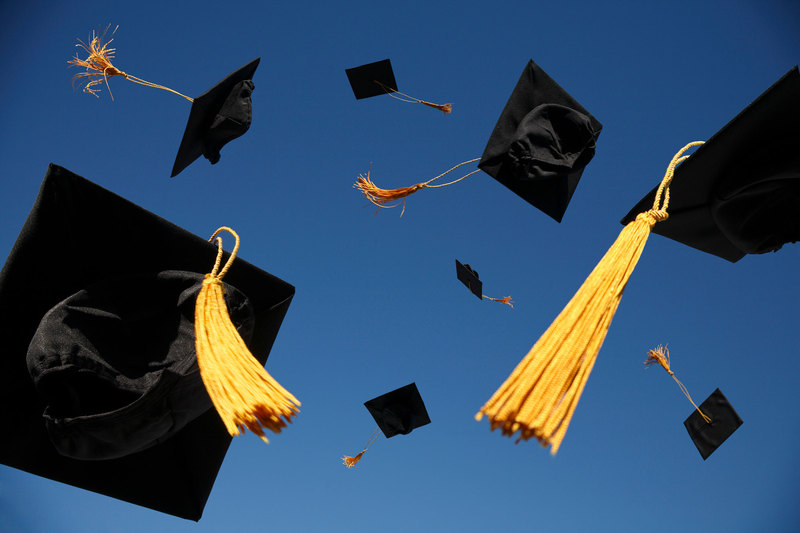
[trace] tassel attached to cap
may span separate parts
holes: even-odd
[[[482,298],[485,299],[508,305],[512,308],[514,307],[513,302],[510,295],[502,298],[493,298],[482,294]]]
[[[120,76],[128,80],[138,84],[167,91],[182,97],[193,103],[193,99],[170,88],[147,81],[126,73],[116,68],[112,63],[116,49],[108,47],[114,38],[106,38],[110,24],[100,37],[93,30],[92,37],[88,44],[78,39],[77,47],[83,48],[89,55],[86,59],[82,59],[77,55],[67,63],[76,66],[86,68],[86,72],[76,74],[72,80],[74,88],[76,82],[86,82],[83,91],[94,95],[99,98],[97,86],[105,82],[113,101],[113,95],[108,84],[108,77]],[[118,26],[111,33],[111,37],[116,32]]]
[[[669,352],[665,346],[660,345],[654,350],[649,350],[647,360],[644,362],[645,366],[650,366],[656,364],[660,365],[663,368],[671,375],[689,401],[690,401],[706,423],[710,423],[711,419],[695,404],[686,388],[677,378],[672,370],[671,371]]]
[[[195,325],[197,360],[201,376],[212,402],[231,436],[242,434],[246,428],[268,442],[263,430],[267,429],[278,434],[299,411],[300,402],[271,376],[251,353],[231,321],[225,300],[222,279],[232,264],[240,244],[238,235],[229,227],[221,227],[211,236],[210,241],[217,239],[218,253],[212,272],[206,275],[196,301],[195,316]],[[229,232],[236,240],[235,246],[225,266],[219,270],[223,254],[222,239],[216,236],[223,231]]]
[[[384,84],[377,80],[372,80],[377,84],[390,96],[401,101],[411,103],[418,103],[441,111],[445,114],[448,114],[452,112],[452,103],[438,104],[422,100],[402,93]]]
[[[504,436],[519,434],[517,441],[536,438],[542,446],[551,446],[551,453],[555,454],[560,446],[630,276],[642,252],[653,225],[668,218],[669,188],[676,166],[689,157],[681,155],[687,150],[703,142],[692,142],[683,147],[672,159],[660,186],[652,209],[639,214],[636,219],[624,227],[617,239],[564,309],[540,338],[507,379],[475,416],[478,421],[485,415],[489,418],[492,430],[500,428]]]
[[[342,459],[343,463],[347,468],[351,468],[357,464],[361,459],[364,454],[375,440],[378,435],[379,428],[376,428],[371,436],[367,444],[361,452],[354,456],[343,456]]]
[[[403,187],[396,189],[382,189],[376,186],[370,179],[370,171],[368,170],[366,176],[359,175],[355,184],[354,188],[362,192],[369,201],[380,208],[393,208],[399,204],[389,205],[385,205],[391,202],[403,199],[403,207],[401,211],[401,217],[404,212],[405,206],[405,198],[414,193],[424,188],[436,188],[448,186],[458,182],[480,171],[479,169],[471,172],[453,181],[443,184],[431,185],[432,182],[444,176],[450,172],[464,165],[481,160],[479,158],[460,163],[443,173],[427,181],[408,187]]]

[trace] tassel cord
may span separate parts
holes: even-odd
[[[677,377],[671,369],[671,365],[668,348],[660,344],[655,350],[649,350],[647,359],[644,364],[647,366],[658,364],[665,369],[678,385],[685,396],[696,409],[706,423],[711,423],[711,418],[706,415],[696,404],[691,397],[687,389]]]
[[[388,95],[400,101],[411,103],[419,103],[439,110],[446,114],[450,113],[452,110],[452,104],[449,103],[445,104],[438,104],[422,100],[406,94],[387,86],[379,81],[374,79],[373,82],[380,86]]]

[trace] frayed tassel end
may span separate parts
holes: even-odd
[[[448,114],[452,112],[452,103],[440,104],[436,104],[431,102],[423,101],[418,102],[422,104],[432,108],[437,109],[441,111],[445,114]]]
[[[426,187],[426,183],[419,183],[413,186],[388,190],[379,188],[372,182],[368,171],[366,175],[359,175],[355,184],[354,188],[362,192],[369,201],[380,208],[393,208],[399,204],[389,205],[385,205],[394,201],[403,200],[410,195]],[[403,204],[403,213],[404,211],[404,202]]]
[[[355,466],[361,459],[366,450],[363,450],[355,456],[343,456],[342,459],[343,463],[347,468],[351,468]]]
[[[483,298],[507,305],[511,307],[512,308],[514,307],[513,302],[510,295],[503,298],[494,298],[483,295]]]
[[[668,372],[672,374],[670,367],[669,351],[666,346],[660,345],[655,349],[649,350],[647,360],[644,362],[645,366],[649,366],[657,364],[664,368]]]

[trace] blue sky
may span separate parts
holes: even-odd
[[[795,447],[800,430],[796,391],[800,245],[787,245],[779,253],[745,257],[735,265],[653,234],[630,282],[561,449],[555,458],[533,442],[516,444],[472,417],[549,325],[620,232],[619,219],[660,180],[672,154],[689,141],[707,139],[799,61],[800,5],[791,1],[401,3],[143,2],[27,2],[0,6],[2,143],[0,254],[9,253],[50,162],[58,163],[202,237],[227,224],[242,235],[241,257],[296,286],[297,292],[269,358],[267,369],[304,403],[295,424],[265,445],[251,434],[234,440],[199,523],[193,523],[0,466],[0,530],[17,532],[302,531],[306,532],[509,531],[797,531],[800,466]],[[398,209],[377,212],[351,185],[370,165],[373,181],[389,189],[424,181],[462,161],[478,157],[527,60],[533,59],[604,125],[595,153],[560,225],[481,172],[447,189],[425,190],[409,198],[402,218]],[[248,134],[226,146],[217,166],[200,159],[171,181],[169,175],[190,105],[174,95],[113,79],[98,99],[71,88],[73,44],[108,24],[118,25],[116,66],[194,97],[255,56],[263,58],[254,79],[254,122]],[[692,408],[665,371],[643,368],[648,349],[668,342],[674,370],[698,403],[719,386],[744,420],[745,424],[704,463],[682,427]],[[346,470],[338,458],[359,451],[375,426],[362,402],[415,380],[433,422],[405,437],[379,438],[356,468]],[[429,101],[454,103],[451,115],[384,97],[355,101],[343,69],[391,57],[400,90]],[[455,278],[454,258],[479,271],[487,295],[513,295],[516,308],[476,300]]]

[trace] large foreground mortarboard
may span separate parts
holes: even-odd
[[[654,232],[695,248],[734,262],[748,254],[763,253],[780,249],[784,243],[800,241],[800,137],[796,126],[800,121],[800,74],[796,65],[726,125],[677,168],[670,187],[671,195],[669,218],[653,227]],[[621,220],[625,225],[653,203],[656,193],[655,188]]]
[[[184,134],[172,169],[171,178],[175,176],[202,155],[213,164],[219,161],[221,148],[230,141],[242,135],[249,129],[252,119],[252,111],[251,94],[254,88],[252,78],[261,58],[257,58],[229,75],[202,95],[194,99]]]
[[[531,60],[526,66],[496,124],[478,165],[483,170],[518,195],[556,220],[560,222],[585,168],[594,156],[596,141],[603,126],[581,105]]]
[[[409,187],[393,189],[381,189],[372,182],[369,173],[359,176],[355,185],[372,203],[379,207],[395,207],[387,204],[406,197],[424,188],[435,188],[450,185],[482,170],[528,202],[560,223],[585,168],[594,156],[596,141],[603,126],[584,108],[530,59],[497,122],[481,157],[460,163],[436,177]],[[477,161],[479,169],[451,182],[433,185],[432,183],[459,167]]]
[[[12,431],[0,443],[0,463],[28,472],[184,518],[199,520],[231,439],[198,378],[193,347],[194,300],[217,252],[214,245],[61,167],[50,165],[35,203],[0,274],[0,335],[4,340],[0,364],[0,415]],[[294,287],[239,258],[231,267],[225,279],[231,317],[254,356],[264,364],[294,293]]]

